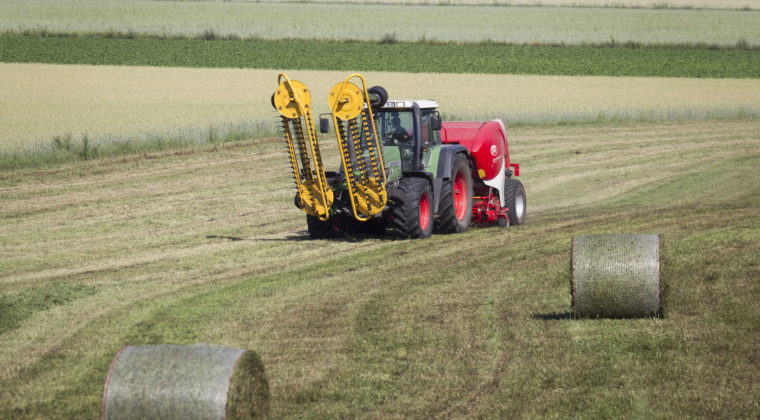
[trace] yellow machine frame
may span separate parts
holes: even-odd
[[[352,74],[343,81],[337,84],[330,91],[329,101],[341,158],[354,218],[360,221],[366,221],[383,209],[387,204],[386,178],[381,145],[379,141],[369,100],[365,79],[360,74]],[[350,81],[353,77],[361,80],[361,88]],[[369,167],[367,167],[365,156],[369,159]],[[361,115],[361,130],[358,120]]]
[[[318,143],[316,132],[311,111],[311,94],[304,84],[295,80],[291,81],[285,73],[279,73],[278,78],[278,86],[272,98],[273,105],[280,113],[284,132],[287,142],[294,177],[297,188],[296,200],[307,214],[317,217],[322,221],[328,220],[334,198],[332,190],[327,183]]]

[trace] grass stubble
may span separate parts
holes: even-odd
[[[39,308],[0,334],[0,416],[5,417],[97,417],[107,366],[122,345],[208,343],[257,351],[267,367],[273,417],[440,416],[617,417],[758,416],[760,320],[757,248],[760,242],[758,174],[760,122],[753,120],[607,124],[561,127],[524,126],[511,129],[511,156],[521,163],[530,206],[526,226],[506,229],[473,229],[462,235],[435,236],[426,241],[397,241],[373,236],[330,241],[308,241],[303,214],[292,206],[292,185],[280,139],[254,140],[213,148],[99,159],[48,168],[4,172],[1,179],[0,292],[12,298],[59,282],[89,288],[74,300]],[[615,232],[662,233],[667,253],[664,319],[571,321],[567,280],[572,235]],[[325,141],[327,166],[337,166],[336,154]]]

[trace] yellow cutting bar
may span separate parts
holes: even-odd
[[[311,112],[311,96],[307,87],[299,81],[289,79],[287,75],[281,73],[278,77],[278,86],[272,98],[272,104],[280,112],[294,176],[297,189],[296,201],[306,213],[325,221],[329,219],[329,212],[334,199],[333,192],[327,183]]]
[[[329,101],[350,199],[355,219],[365,221],[381,211],[385,207],[387,200],[386,181],[381,146],[377,134],[367,91],[365,79],[360,74],[352,74],[332,88],[329,94]],[[349,80],[357,77],[361,82],[361,89]]]

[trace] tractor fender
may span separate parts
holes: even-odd
[[[437,174],[432,185],[433,185],[434,203],[434,214],[438,213],[439,204],[441,193],[442,184],[444,179],[450,179],[454,158],[457,154],[462,153],[470,159],[470,158],[467,148],[461,145],[445,145],[442,146],[438,157]]]
[[[459,145],[447,145],[442,147],[438,159],[437,178],[442,179],[446,179],[450,178],[455,155],[459,153],[463,153],[470,159],[469,153],[466,147]]]

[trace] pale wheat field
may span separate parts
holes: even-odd
[[[332,3],[365,4],[377,3],[390,4],[403,4],[444,5],[517,6],[549,6],[582,7],[636,8],[693,8],[730,9],[755,9],[760,8],[760,0],[381,0],[304,0],[310,3]],[[234,1],[248,1],[246,0],[230,0]]]
[[[270,39],[297,38],[378,40],[388,36],[405,41],[430,40],[464,42],[553,43],[575,44],[616,42],[661,43],[702,43],[731,46],[742,40],[752,46],[760,44],[760,14],[741,10],[640,9],[542,7],[439,7],[380,4],[286,3],[139,1],[39,0],[6,0],[0,3],[0,31],[115,32],[176,36],[196,36],[212,31],[218,35]]]
[[[445,6],[449,5],[508,6],[550,6],[583,7],[637,8],[689,8],[696,9],[700,8],[723,9],[755,9],[760,8],[760,0],[286,0],[279,3],[333,3],[356,4],[385,4]],[[208,0],[206,1],[243,2],[248,2],[252,0]],[[177,0],[181,1],[204,1],[202,0]]]
[[[26,64],[0,64],[0,77],[4,82],[0,94],[0,151],[30,150],[48,145],[53,137],[70,135],[77,139],[86,134],[93,144],[181,136],[188,142],[204,142],[210,129],[220,131],[242,125],[256,132],[274,132],[277,116],[268,101],[276,86],[278,70],[238,69],[206,69]],[[445,118],[453,119],[501,118],[508,123],[538,123],[592,120],[670,120],[747,117],[760,116],[760,79],[711,79],[501,75],[427,74],[364,72],[368,84],[385,86],[393,99],[436,99]],[[328,113],[327,91],[350,73],[339,71],[293,71],[286,72],[291,78],[304,82],[311,89],[314,110]]]

